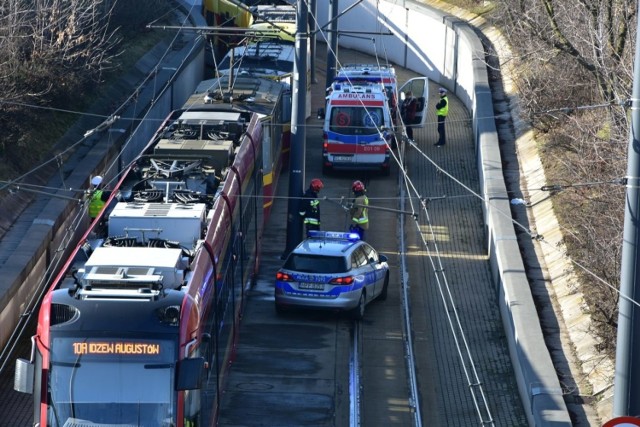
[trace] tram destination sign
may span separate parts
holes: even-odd
[[[101,342],[72,342],[73,354],[78,355],[160,355],[161,347],[159,343],[127,342],[118,342],[105,341]]]

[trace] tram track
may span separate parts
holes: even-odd
[[[407,243],[405,239],[405,216],[400,214],[399,221],[399,227],[401,231],[399,234],[400,262],[402,278],[401,284],[402,288],[402,310],[404,330],[405,347],[407,364],[407,370],[409,389],[409,400],[414,412],[415,427],[420,427],[423,425],[422,421],[418,382],[416,370],[416,366],[411,322],[410,303],[409,305],[410,296],[408,287],[407,262]],[[400,186],[401,190],[400,206],[405,207],[404,198],[405,194],[402,186]]]
[[[397,213],[398,225],[397,235],[398,243],[397,263],[396,268],[398,273],[399,283],[397,291],[400,304],[399,319],[401,323],[401,339],[404,356],[405,372],[402,372],[402,381],[406,383],[406,388],[402,388],[406,394],[401,400],[397,395],[395,401],[402,400],[406,403],[406,409],[413,426],[419,427],[423,425],[418,379],[416,367],[411,319],[410,295],[407,270],[407,254],[405,236],[405,214],[403,213],[405,192],[400,185],[400,201],[398,207],[394,209]],[[354,357],[350,368],[351,398],[352,405],[350,419],[350,426],[357,427],[361,425],[361,412],[362,396],[361,389],[356,385],[367,380],[359,378],[362,373],[358,359],[364,352],[360,353],[359,348],[366,345],[359,341],[369,339],[374,346],[376,340],[368,337],[374,337],[375,333],[363,333],[362,330],[370,326],[370,322],[354,321],[352,326],[353,344],[351,352]],[[385,306],[377,308],[390,312],[385,316],[394,316],[393,311]],[[384,334],[394,334],[394,330],[387,330]],[[370,179],[364,183],[370,186]]]
[[[361,384],[360,377],[360,353],[359,348],[361,332],[360,331],[360,321],[354,321],[352,328],[352,341],[350,356],[349,382],[350,398],[350,410],[349,425],[352,427],[357,427],[361,426],[360,413],[361,394],[360,391]]]

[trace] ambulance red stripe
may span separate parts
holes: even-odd
[[[331,106],[355,106],[378,107],[383,107],[385,102],[381,101],[376,101],[354,100],[332,100],[330,103]]]
[[[325,149],[328,153],[333,154],[353,154],[357,153],[362,154],[385,154],[387,149],[387,145],[382,142],[377,143],[371,143],[364,145],[360,145],[353,143],[340,144],[332,143],[328,143],[325,145]]]

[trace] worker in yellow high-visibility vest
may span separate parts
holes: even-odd
[[[449,104],[447,96],[447,92],[445,88],[440,88],[439,91],[440,98],[439,102],[435,105],[437,117],[438,141],[434,145],[440,147],[446,145],[445,126],[445,121],[448,114],[448,110]]]
[[[352,191],[355,197],[350,211],[351,223],[350,229],[356,232],[360,235],[360,239],[364,240],[365,232],[369,227],[368,210],[368,199],[365,194],[366,190],[364,185],[361,181],[357,180],[352,183]]]
[[[91,220],[95,219],[99,214],[103,208],[110,195],[110,191],[104,191],[102,188],[102,184],[103,178],[98,175],[93,177],[91,181],[92,189],[90,195],[90,199],[88,211]]]
[[[109,199],[111,195],[112,191],[106,191],[102,188],[103,178],[98,175],[92,178],[91,183],[92,189],[88,192],[89,200],[88,212],[91,223],[95,220],[103,209],[106,203]],[[93,232],[100,236],[106,234],[106,221],[104,215],[99,222],[93,227]]]

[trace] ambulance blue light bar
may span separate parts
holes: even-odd
[[[358,233],[348,232],[323,231],[316,230],[311,230],[306,233],[309,238],[330,239],[339,239],[353,241],[357,241],[361,239]]]
[[[356,81],[360,82],[364,81],[377,83],[382,81],[383,77],[382,76],[374,77],[351,76],[338,76],[334,78],[335,83],[336,82],[349,82]]]

